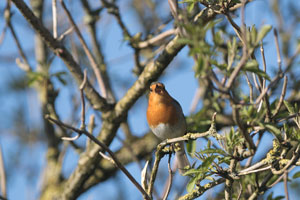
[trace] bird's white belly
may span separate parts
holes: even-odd
[[[186,130],[186,126],[185,123],[178,123],[175,125],[173,125],[161,123],[155,127],[150,127],[153,133],[159,138],[163,140],[166,139],[174,138],[175,137],[179,137],[184,135]]]

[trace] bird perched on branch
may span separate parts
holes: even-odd
[[[181,106],[174,98],[172,98],[166,90],[164,84],[157,82],[153,82],[150,86],[150,91],[148,104],[147,115],[147,120],[151,130],[157,137],[163,140],[183,136],[186,132],[186,123]],[[178,167],[180,174],[184,173],[186,168],[190,167],[190,164],[187,158],[184,148],[184,142],[179,142],[179,149],[176,153],[177,163],[178,163]]]

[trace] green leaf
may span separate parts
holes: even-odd
[[[204,170],[202,168],[196,169],[193,168],[188,170],[184,173],[184,176],[191,175],[200,174],[204,174]]]
[[[68,84],[67,83],[65,79],[64,79],[60,76],[57,77],[57,78],[64,86]]]
[[[294,108],[289,102],[284,100],[285,101],[283,101],[290,114],[294,114],[295,113],[295,109]]]
[[[273,133],[275,133],[273,134],[277,137],[275,138],[281,139],[282,138],[281,135],[281,130],[279,129],[275,126],[271,124],[266,124],[265,126],[267,129],[268,130]]]
[[[270,124],[266,124],[265,127],[270,131],[276,134],[277,135],[281,134],[280,128],[279,130],[276,126]]]
[[[230,156],[224,156],[226,157],[221,157],[217,159],[219,160],[218,164],[225,163],[229,165],[230,164],[230,160],[233,158]]]
[[[51,74],[51,77],[55,77],[64,85],[68,84],[67,83],[65,79],[62,77],[68,73],[64,71],[59,71],[61,72],[58,72]]]
[[[267,200],[272,200],[273,198],[273,192],[272,192],[268,195]]]
[[[188,6],[188,11],[189,13],[192,12],[193,8],[194,10],[195,3],[190,3]]]
[[[256,45],[259,44],[259,43],[268,33],[272,28],[272,26],[270,25],[264,25],[260,30],[257,37],[256,41]]]
[[[258,64],[256,60],[251,60],[247,62],[243,69],[243,71],[247,71],[252,72],[258,75],[259,76],[264,78],[270,81],[271,80],[269,76],[263,71],[258,68]]]
[[[279,196],[273,197],[273,192],[272,192],[268,195],[267,200],[280,200],[285,198],[285,197],[281,195],[282,196]]]
[[[249,69],[257,70],[259,65],[258,66],[258,62],[255,60],[253,59],[251,60],[246,63],[244,68],[246,69],[250,68]]]
[[[211,140],[208,140],[207,143],[207,148],[209,149],[211,146]],[[201,153],[200,151],[199,153]]]
[[[300,176],[300,171],[296,172],[293,176],[293,179],[299,178]]]
[[[185,38],[179,38],[177,42],[179,43],[177,44],[182,44],[193,45],[194,43],[191,39]]]
[[[251,42],[256,42],[257,34],[257,30],[254,24],[251,28],[251,33],[250,31],[251,37]]]
[[[280,200],[285,199],[285,196],[280,195],[280,196],[275,197],[274,200]]]
[[[55,77],[59,76],[65,75],[68,73],[64,71],[59,71],[61,72],[57,72],[50,75]]]
[[[37,81],[41,81],[44,77],[44,75],[42,73],[38,72],[29,72],[27,73],[28,79],[27,84],[29,85],[27,86],[31,86]]]
[[[213,177],[209,176],[208,176],[204,178],[211,181],[215,181],[215,179]]]
[[[193,155],[195,153],[196,149],[196,140],[189,140],[186,146],[187,146],[187,151],[188,153]]]
[[[219,156],[213,155],[209,157],[204,160],[201,166],[202,167],[205,169],[208,169],[211,165],[215,158]]]
[[[206,31],[212,28],[217,24],[221,22],[223,19],[224,18],[219,18],[213,21],[211,21],[208,23],[207,24],[204,29]]]
[[[227,46],[228,52],[228,63],[227,70],[229,70],[232,66],[234,61],[235,55],[236,57],[237,45],[236,38],[234,37],[232,41],[232,42],[231,44],[229,40],[227,44],[228,48]]]
[[[197,181],[197,177],[192,177],[194,178],[191,178],[186,187],[188,193],[189,192],[190,192],[194,189],[196,181]]]
[[[223,155],[227,155],[227,153],[221,149],[217,149],[210,148],[206,149],[205,149],[199,152],[199,153],[204,154],[210,154],[217,153]]]
[[[214,35],[214,41],[216,45],[222,45],[224,42],[222,35],[222,33],[223,32],[219,31]]]

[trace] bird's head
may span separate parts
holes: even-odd
[[[150,91],[149,98],[152,100],[157,101],[161,101],[170,100],[171,98],[167,91],[166,90],[164,84],[159,82],[153,82],[150,86]]]

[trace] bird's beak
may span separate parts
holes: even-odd
[[[160,93],[161,91],[162,90],[158,87],[155,87],[154,91],[156,92],[154,93]]]

